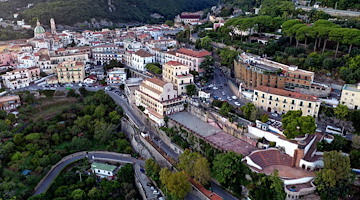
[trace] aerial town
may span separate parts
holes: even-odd
[[[68,30],[58,25],[56,17],[48,19],[34,18],[31,24],[20,20],[15,27],[32,31],[33,37],[0,41],[0,199],[75,199],[159,199],[257,200],[270,199],[282,200],[305,199],[326,200],[331,199],[358,200],[360,196],[360,6],[353,10],[340,9],[345,5],[339,2],[340,10],[324,7],[321,2],[291,1],[282,0],[278,6],[271,0],[264,0],[261,6],[245,9],[225,1],[205,10],[192,12],[182,12],[164,23],[149,23],[131,26],[77,30]],[[11,21],[0,18],[1,26],[10,25]],[[284,11],[286,5],[291,5],[293,9]],[[151,17],[163,18],[159,13]]]

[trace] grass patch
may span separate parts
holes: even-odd
[[[41,105],[37,105],[35,109],[36,109],[37,113],[33,114],[33,119],[35,122],[41,120],[41,119],[46,120],[50,119],[60,113],[65,109],[69,108],[74,105],[77,101],[77,99],[75,98],[62,98],[58,99],[51,99],[51,101],[44,101],[39,104]]]

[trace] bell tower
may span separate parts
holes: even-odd
[[[57,34],[56,30],[56,26],[55,21],[52,17],[50,20],[51,32],[51,34],[55,35],[56,34]]]

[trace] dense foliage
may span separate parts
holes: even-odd
[[[146,65],[146,69],[147,69],[151,72],[155,74],[159,74],[158,75],[162,74],[162,69],[160,68],[160,64],[158,63],[150,63]]]
[[[122,199],[122,200],[129,199],[137,199],[141,197],[136,190],[134,175],[134,170],[131,164],[127,164],[123,166],[118,170],[116,179],[111,181],[104,179],[101,180],[96,178],[95,174],[88,175],[85,171],[90,168],[90,164],[86,159],[82,163],[78,164],[67,171],[63,171],[55,180],[54,182],[46,193],[30,198],[30,200],[49,199],[55,199],[59,200],[61,199],[84,200],[93,200]],[[81,181],[80,178],[79,173],[82,173]]]
[[[217,2],[213,0],[134,0],[119,0],[115,1],[101,0],[69,0],[65,1],[61,0],[52,0],[48,1],[42,0],[35,0],[27,3],[34,3],[33,7],[26,9],[20,13],[23,18],[28,21],[33,21],[33,18],[38,18],[47,25],[50,18],[54,18],[58,23],[71,25],[78,22],[88,21],[93,18],[98,19],[106,19],[115,22],[127,23],[132,22],[158,22],[158,20],[149,16],[152,14],[157,13],[163,16],[167,19],[172,19],[177,14],[183,11],[195,11],[210,7]],[[0,8],[3,7],[11,10],[5,10],[3,16],[10,16],[11,11],[15,14],[17,5],[27,5],[20,0],[12,0],[12,1],[0,3]]]
[[[321,198],[321,199],[332,200],[338,199],[340,197],[345,197],[350,191],[350,185],[352,181],[352,177],[350,165],[350,160],[348,156],[343,155],[341,151],[340,152],[334,151],[329,152],[324,152],[324,167],[321,171],[316,173],[316,180],[315,178],[316,189]]]
[[[284,130],[284,135],[289,139],[290,139],[307,134],[314,134],[316,129],[315,121],[314,117],[310,116],[302,116],[302,111],[300,110],[292,110],[287,112],[287,113],[283,115],[282,122]]]
[[[75,152],[86,150],[106,150],[129,153],[133,152],[123,133],[117,131],[117,127],[120,122],[122,115],[122,111],[104,91],[93,92],[89,92],[85,90],[80,90],[83,96],[78,97],[78,99],[71,97],[62,98],[56,97],[37,100],[33,95],[28,92],[21,95],[24,104],[20,110],[18,120],[11,116],[2,117],[7,125],[7,131],[3,129],[1,139],[7,138],[4,142],[0,143],[0,183],[0,198],[6,199],[10,199],[15,196],[24,200],[32,194],[34,187],[51,166],[59,161],[62,157]],[[31,170],[30,174],[26,176],[21,175],[22,170]],[[18,126],[12,127],[17,120]],[[74,95],[79,96],[76,92]]]

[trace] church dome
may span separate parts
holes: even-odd
[[[45,33],[45,29],[40,25],[38,26],[36,26],[34,30],[34,33],[37,34],[41,34]]]

